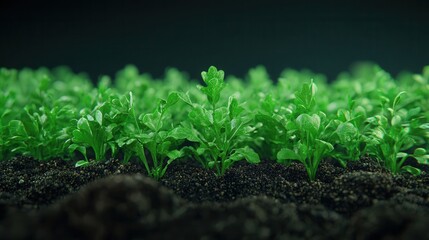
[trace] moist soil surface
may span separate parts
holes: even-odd
[[[46,162],[35,161],[29,158],[20,157],[0,162],[0,239],[238,239],[429,239],[429,176],[426,169],[417,177],[406,174],[393,176],[369,158],[362,158],[360,162],[350,164],[344,169],[333,161],[324,161],[319,168],[316,181],[309,183],[304,167],[300,164],[282,165],[269,160],[256,165],[237,163],[223,177],[216,177],[212,172],[187,161],[172,163],[164,178],[157,182],[145,176],[145,171],[139,163],[122,164],[119,160],[112,160],[82,168],[76,168],[70,163],[59,159]]]

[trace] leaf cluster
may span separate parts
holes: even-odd
[[[420,164],[429,164],[429,65],[419,74],[405,72],[394,78],[375,64],[363,64],[339,75],[338,79],[329,84],[323,75],[306,70],[299,71],[288,69],[282,72],[278,81],[272,81],[265,68],[261,66],[251,69],[245,78],[226,77],[224,72],[212,66],[202,73],[202,86],[191,80],[187,74],[174,69],[167,69],[164,79],[155,79],[147,73],[142,73],[134,66],[130,65],[119,71],[115,77],[101,76],[97,85],[93,85],[85,74],[73,72],[65,67],[54,69],[0,69],[0,156],[1,160],[7,160],[15,156],[24,155],[44,161],[54,158],[60,158],[74,162],[81,167],[100,162],[112,157],[119,158],[125,162],[138,161],[143,165],[148,175],[156,179],[163,177],[172,163],[178,160],[193,160],[221,177],[236,163],[242,161],[257,163],[262,159],[276,161],[287,165],[294,161],[303,164],[310,180],[316,180],[319,164],[327,157],[337,161],[345,168],[350,161],[358,162],[361,157],[368,155],[394,174],[406,172],[416,175],[421,173]]]

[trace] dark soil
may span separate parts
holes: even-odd
[[[144,170],[137,162],[123,165],[117,160],[111,160],[84,168],[76,168],[70,163],[60,160],[41,162],[26,158],[15,158],[9,161],[0,162],[0,239],[292,239],[429,239],[427,228],[429,224],[429,176],[425,170],[421,176],[401,175],[393,176],[368,158],[364,158],[358,163],[351,163],[346,170],[334,162],[326,161],[320,166],[316,181],[309,183],[304,167],[298,163],[285,166],[269,161],[256,165],[241,163],[236,165],[222,177],[217,177],[211,172],[191,163],[177,162],[169,168],[165,177],[158,183],[146,177]]]

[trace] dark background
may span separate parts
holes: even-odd
[[[188,72],[194,78],[198,78],[201,71],[213,65],[225,70],[227,74],[244,76],[248,69],[259,64],[265,65],[272,77],[276,78],[284,67],[305,68],[327,74],[331,80],[341,71],[346,70],[354,61],[368,60],[376,62],[395,75],[401,70],[420,72],[423,66],[429,64],[429,1],[422,0],[392,1],[286,1],[279,2],[267,1],[171,1],[138,2],[114,1],[93,2],[33,1],[0,0],[0,67],[16,68],[67,65],[74,70],[87,72],[95,80],[102,74],[111,75],[128,63],[136,64],[141,71],[148,72],[157,77],[161,77],[166,67],[172,66]]]

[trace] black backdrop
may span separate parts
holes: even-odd
[[[133,2],[121,1],[86,2],[74,1],[34,1],[0,0],[0,66],[14,68],[67,65],[74,70],[88,72],[94,80],[102,74],[112,75],[126,64],[131,63],[157,77],[162,76],[165,68],[172,66],[188,72],[195,78],[210,65],[215,65],[233,75],[244,76],[249,67],[264,64],[275,79],[284,67],[307,68],[327,74],[332,80],[340,71],[347,69],[354,61],[370,60],[378,63],[387,70],[395,74],[401,70],[420,71],[423,66],[429,64],[429,1],[422,0],[386,1],[311,1],[300,0],[275,2],[271,1],[229,1],[219,0],[207,2],[203,1],[137,1]]]

